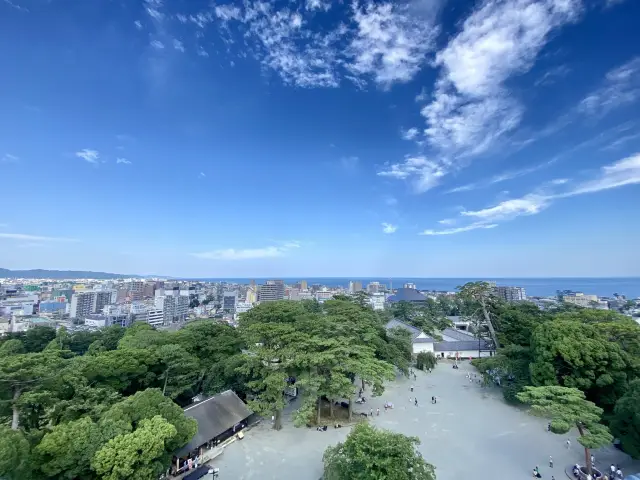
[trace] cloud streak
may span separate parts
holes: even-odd
[[[99,164],[100,155],[97,150],[89,149],[83,149],[75,153],[76,157],[80,158],[91,164]]]
[[[613,163],[603,166],[593,178],[585,181],[571,181],[567,179],[554,179],[541,186],[537,191],[527,194],[522,197],[503,201],[495,205],[477,210],[463,210],[460,214],[460,221],[471,219],[472,223],[458,228],[443,230],[425,230],[425,235],[445,235],[459,233],[481,228],[493,228],[502,222],[509,221],[522,216],[529,216],[538,214],[550,207],[554,202],[566,198],[609,190],[626,186],[640,184],[640,152]]]
[[[388,234],[392,234],[396,232],[398,228],[398,226],[390,223],[386,223],[384,222],[381,224],[383,228],[383,233]]]
[[[258,259],[281,257],[293,249],[300,248],[300,243],[296,241],[289,241],[277,246],[269,246],[260,248],[238,249],[234,248],[222,249],[191,254],[198,258],[212,260],[223,260],[232,261]]]
[[[15,240],[27,241],[42,242],[78,242],[79,240],[77,239],[61,237],[56,237],[33,235],[29,234],[13,233],[0,233],[0,238]]]

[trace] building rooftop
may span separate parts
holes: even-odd
[[[415,302],[421,302],[426,301],[426,297],[419,292],[415,289],[409,288],[398,288],[395,294],[388,297],[387,300],[389,302],[398,302],[402,301]]]
[[[420,334],[424,333],[421,330],[397,319],[392,319],[384,326],[388,330],[394,328],[401,328],[411,333],[412,337],[414,343],[427,343],[435,341],[429,337],[421,338],[417,338]]]
[[[245,404],[232,390],[228,390],[220,394],[209,398],[185,408],[184,412],[187,417],[194,418],[198,425],[198,429],[191,441],[177,452],[178,455],[183,455],[199,447],[228,430],[249,417],[252,413]]]

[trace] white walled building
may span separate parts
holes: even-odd
[[[20,296],[10,297],[4,300],[0,301],[0,316],[4,316],[8,317],[14,315],[18,315],[22,316],[29,315],[33,315],[35,305],[38,301],[38,295],[24,295]]]
[[[155,309],[163,311],[164,324],[169,324],[175,322],[181,322],[186,320],[190,302],[189,296],[180,295],[180,290],[163,290],[161,289],[156,291],[155,304]]]
[[[510,286],[497,286],[494,290],[497,297],[505,301],[510,302],[521,301],[526,300],[526,293],[524,287]]]
[[[376,310],[384,310],[386,297],[384,293],[378,293],[376,294],[371,294],[369,298],[369,302],[373,309]]]

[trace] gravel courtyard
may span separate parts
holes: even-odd
[[[376,426],[420,438],[422,442],[419,448],[426,460],[436,466],[437,480],[511,480],[531,478],[531,470],[538,464],[544,479],[563,479],[565,466],[583,461],[584,455],[574,435],[560,436],[546,432],[544,420],[530,416],[523,410],[505,405],[499,391],[485,389],[467,380],[465,373],[475,371],[468,363],[464,363],[455,371],[448,362],[443,362],[430,374],[417,371],[417,381],[401,377],[387,386],[383,397],[367,398],[366,410],[380,408],[380,416],[374,416],[372,422]],[[343,440],[349,432],[348,428],[335,429],[330,428],[325,432],[293,427],[285,414],[285,423],[281,432],[272,431],[267,420],[247,433],[244,440],[233,442],[213,463],[220,471],[220,479],[247,480],[262,479],[318,480],[322,474],[322,455],[326,447]],[[640,465],[612,447],[594,452],[597,465],[608,466],[611,462],[620,463],[626,475],[640,470]],[[393,402],[395,409],[384,412],[383,405],[385,401]],[[549,456],[553,456],[554,468],[548,468]],[[437,396],[437,405],[430,404],[432,395]],[[567,438],[571,438],[571,448],[567,449],[565,443]],[[418,397],[417,408],[410,398]],[[354,411],[364,411],[357,404]],[[413,384],[414,392],[409,391]]]

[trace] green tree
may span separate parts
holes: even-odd
[[[30,329],[24,334],[23,342],[26,353],[34,353],[41,352],[56,336],[56,331],[54,327],[40,326],[36,326]]]
[[[394,302],[391,307],[391,311],[393,312],[394,318],[398,319],[406,323],[411,323],[412,320],[416,312],[416,308],[414,304],[410,302],[406,301],[400,301],[398,302]]]
[[[416,358],[416,367],[421,370],[429,369],[433,369],[437,364],[437,360],[433,352],[419,352]]]
[[[6,356],[0,359],[0,396],[8,397],[12,410],[12,417],[11,426],[12,430],[18,430],[20,422],[21,408],[20,399],[25,393],[33,391],[39,388],[46,382],[53,378],[65,362],[56,352],[44,352],[42,353],[31,353]]]
[[[374,428],[364,422],[356,426],[347,437],[345,441],[328,448],[323,455],[325,480],[435,480],[435,469],[432,464],[427,463],[417,449],[420,442],[417,437],[408,437],[404,435]]]
[[[477,306],[477,311],[481,312],[483,322],[489,331],[491,339],[496,349],[500,347],[495,329],[490,314],[491,305],[496,301],[493,295],[493,287],[487,282],[477,281],[479,282],[469,282],[462,286],[457,287],[459,291],[459,295],[465,300]]]
[[[34,460],[44,477],[57,480],[94,479],[95,475],[91,468],[91,461],[95,454],[109,438],[104,438],[103,433],[99,426],[88,417],[84,417],[78,420],[58,425],[46,433],[34,450]]]
[[[155,478],[166,469],[171,458],[166,449],[166,445],[176,434],[176,428],[159,415],[141,421],[139,427],[133,432],[119,435],[111,440],[96,453],[92,463],[93,467],[102,480],[146,480]]]
[[[578,428],[579,436],[578,441],[584,447],[585,463],[588,473],[592,475],[592,466],[589,453],[590,449],[597,449],[609,444],[614,440],[607,427],[601,424],[602,409],[586,399],[584,393],[577,389],[557,386],[544,386],[540,387],[526,387],[518,396],[520,401],[531,406],[530,412],[534,415],[551,419],[551,431],[558,434],[565,434],[574,427]]]
[[[22,341],[18,339],[13,339],[6,341],[0,345],[0,357],[14,355],[18,354],[25,353],[24,345]]]
[[[26,480],[32,478],[31,474],[33,465],[30,453],[30,445],[22,431],[11,430],[10,428],[4,425],[0,425],[0,478],[8,480]]]
[[[612,433],[620,440],[622,447],[628,454],[635,458],[640,458],[640,379],[636,379],[630,383],[628,391],[620,398],[616,404],[613,417],[610,425]]]
[[[198,369],[199,365],[197,359],[185,351],[179,344],[166,344],[158,348],[156,352],[162,366],[163,385],[162,390],[163,394],[171,398],[175,398],[192,387],[198,380]]]
[[[558,385],[581,389],[588,398],[609,411],[613,409],[616,402],[626,391],[629,376],[636,374],[633,369],[636,362],[617,343],[609,341],[598,329],[596,325],[569,320],[556,320],[540,325],[534,329],[531,341],[532,362],[530,368],[533,385]]]

